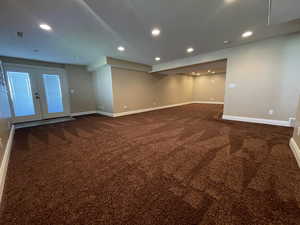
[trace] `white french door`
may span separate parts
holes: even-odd
[[[66,116],[70,115],[69,104],[69,100],[67,80],[63,69],[50,68],[14,65],[7,64],[5,67],[6,74],[9,85],[9,89],[11,97],[11,101],[14,117],[13,119],[15,123],[32,121],[53,118]]]

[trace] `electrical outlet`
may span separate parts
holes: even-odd
[[[289,118],[289,123],[291,127],[295,127],[296,122],[296,118]]]
[[[272,109],[270,109],[268,113],[269,115],[273,115],[274,114],[274,110]]]
[[[124,105],[123,108],[126,109],[129,107],[126,105]]]
[[[74,89],[70,89],[70,93],[73,94],[75,93],[75,90]]]

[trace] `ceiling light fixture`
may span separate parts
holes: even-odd
[[[160,61],[162,59],[159,57],[155,57],[155,61]]]
[[[50,26],[47,24],[40,24],[39,27],[44,30],[49,31],[53,30],[52,29],[51,26]]]
[[[225,3],[230,4],[235,2],[237,0],[225,0]]]
[[[229,42],[231,41],[226,40],[222,43],[227,44],[231,43]]]
[[[212,70],[208,70],[208,73],[212,72],[210,71]]]
[[[152,36],[156,37],[160,35],[161,32],[159,28],[154,28],[151,33],[152,33]]]
[[[119,46],[118,49],[118,50],[122,52],[126,50],[125,49],[123,46]]]
[[[243,38],[247,38],[253,35],[253,32],[251,31],[247,31],[243,33],[242,36]]]
[[[194,48],[190,47],[189,48],[188,47],[186,51],[188,52],[186,53],[190,53],[194,52]]]

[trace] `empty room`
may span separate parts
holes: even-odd
[[[300,76],[299,71],[300,49],[300,0],[151,0],[50,0],[2,0],[0,10],[0,224],[7,225],[214,225],[300,225]]]

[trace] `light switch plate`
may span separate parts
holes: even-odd
[[[235,88],[236,86],[236,84],[234,83],[230,83],[229,86],[229,88]]]

